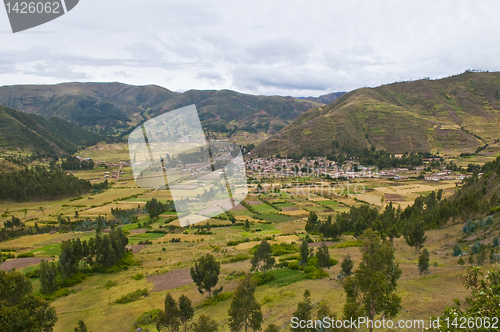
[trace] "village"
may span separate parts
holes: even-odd
[[[277,158],[265,158],[249,159],[245,161],[248,176],[286,177],[309,176],[323,177],[335,179],[376,178],[384,178],[398,180],[402,180],[414,177],[423,176],[423,180],[430,181],[457,180],[462,180],[467,176],[442,167],[439,172],[425,172],[426,166],[418,166],[413,169],[407,168],[396,168],[385,170],[380,170],[375,166],[368,166],[360,165],[352,160],[348,161],[341,165],[322,157],[317,158],[308,160],[304,158],[297,162],[291,159]]]

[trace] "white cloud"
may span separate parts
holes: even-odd
[[[237,2],[225,0],[215,1],[85,0],[63,17],[23,33],[11,34],[6,14],[0,9],[0,43],[0,84],[51,83],[66,81],[121,81],[132,84],[157,84],[176,91],[192,89],[232,89],[249,93],[295,95],[315,95],[335,91],[345,91],[364,86],[374,86],[400,80],[447,76],[472,68],[494,71],[500,70],[499,43],[500,20],[496,18],[500,5],[498,1],[473,2],[469,1],[315,1],[287,0]]]

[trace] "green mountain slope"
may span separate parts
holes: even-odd
[[[196,104],[204,127],[208,129],[217,130],[222,124],[229,130],[235,126],[253,131],[273,132],[282,128],[310,108],[322,105],[313,101],[288,97],[247,95],[227,90],[191,90],[184,93],[176,93],[155,85],[141,86],[134,86],[118,83],[64,83],[55,85],[31,86],[24,85],[0,87],[0,104],[28,113],[32,113],[48,117],[56,116],[83,126],[102,128],[128,128],[162,113],[191,104]]]
[[[99,135],[87,131],[74,124],[55,117],[49,119],[33,114],[26,114],[0,105],[0,150],[8,150],[12,151],[21,150],[36,152],[41,155],[60,155],[77,152],[79,146],[86,146],[95,144],[102,139]]]
[[[460,75],[438,80],[421,80],[412,82],[396,83],[373,88],[363,88],[345,94],[325,107],[314,108],[303,114],[292,123],[260,144],[252,151],[252,155],[267,156],[277,154],[298,153],[304,155],[319,155],[334,154],[373,147],[393,153],[401,153],[413,151],[450,152],[473,152],[476,148],[500,139],[500,72],[487,73],[466,72]]]

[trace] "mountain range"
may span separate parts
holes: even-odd
[[[472,152],[489,144],[498,143],[500,139],[500,72],[468,72],[438,80],[425,79],[416,81],[394,83],[373,88],[361,88],[345,94],[326,106],[316,107],[306,112],[290,124],[258,145],[252,152],[253,156],[285,155],[294,153],[311,156],[343,153],[368,148],[382,149],[392,153],[423,151],[451,153]]]
[[[77,151],[79,147],[93,145],[104,138],[94,133],[88,131],[75,124],[56,117],[46,118],[33,114],[28,114],[11,109],[0,105],[0,150],[8,152],[28,151],[37,153],[40,155],[60,156],[66,154],[71,154]]]
[[[17,85],[0,87],[0,104],[27,113],[37,114],[46,117],[56,117],[73,122],[83,127],[118,130],[126,130],[160,114],[188,105],[196,104],[204,130],[222,132],[233,130],[235,126],[249,132],[276,132],[309,109],[323,104],[313,100],[276,96],[260,96],[244,94],[228,90],[190,90],[183,93],[174,92],[156,85],[136,86],[119,83],[64,83],[53,85]]]

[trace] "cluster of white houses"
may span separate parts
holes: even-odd
[[[387,178],[399,180],[406,179],[410,176],[414,176],[426,168],[424,167],[418,167],[413,170],[406,168],[397,168],[389,170],[380,170],[376,167],[369,167],[361,166],[349,161],[340,167],[335,161],[330,161],[325,158],[318,158],[311,160],[304,159],[298,162],[291,159],[271,158],[258,158],[245,161],[248,176],[270,176],[275,177],[314,176],[328,176],[332,178],[345,178],[349,179],[358,178]],[[444,168],[440,173],[425,176],[425,180],[431,181],[452,180],[462,180],[466,176],[462,174],[457,174]]]

